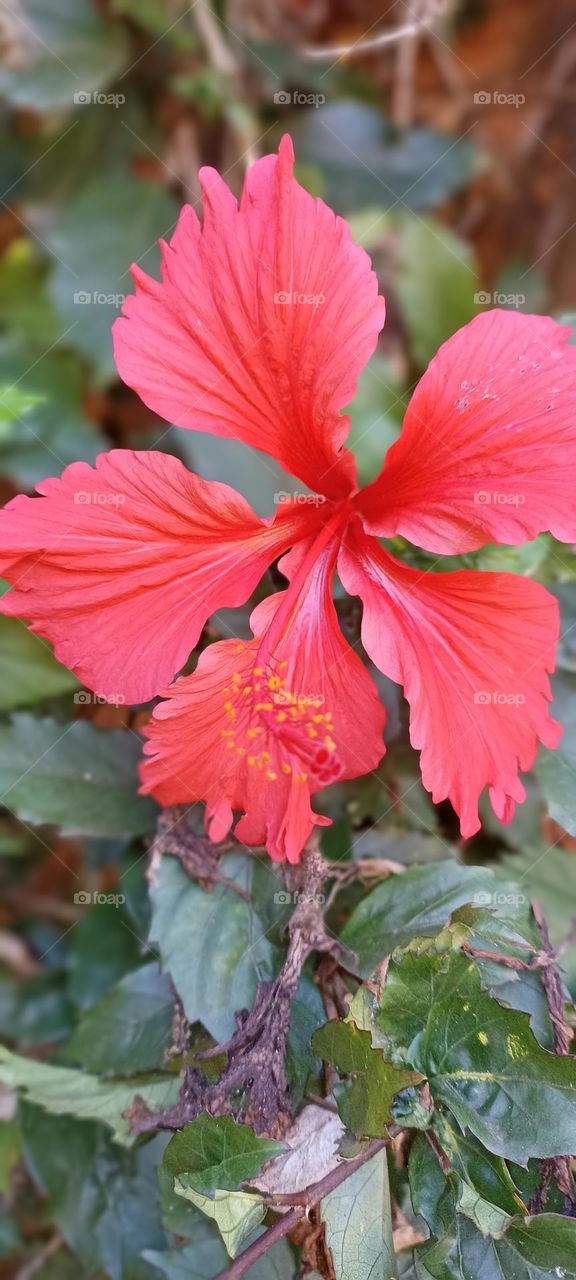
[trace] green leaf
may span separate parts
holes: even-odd
[[[123,65],[127,52],[127,46],[121,28],[102,20],[88,0],[22,0],[12,16],[8,10],[2,16],[5,46],[4,65],[0,70],[0,93],[16,106],[33,108],[38,111],[48,111],[58,107],[73,109],[74,95],[81,91],[87,94],[110,82]]]
[[[0,380],[4,397],[11,400],[16,390],[27,397],[28,408],[24,415],[20,413],[8,436],[0,439],[0,470],[24,487],[31,487],[46,476],[59,475],[66,464],[81,459],[92,461],[104,444],[95,426],[87,420],[83,408],[84,372],[74,353],[57,350],[47,351],[45,342],[35,355],[26,340],[19,341],[11,339],[0,339]]]
[[[0,663],[2,671],[2,685],[0,689],[0,710],[7,711],[61,695],[79,686],[74,674],[56,660],[48,643],[27,629],[26,625],[16,618],[0,617]]]
[[[412,128],[400,139],[396,139],[378,111],[366,105],[350,100],[325,102],[321,110],[297,108],[287,121],[294,143],[299,165],[312,165],[320,172],[323,199],[338,212],[346,212],[378,204],[383,209],[399,204],[412,209],[431,207],[465,184],[470,175],[472,150],[469,144],[427,128]]]
[[[401,875],[391,877],[360,902],[347,923],[341,935],[343,941],[358,957],[363,975],[368,976],[387,954],[397,947],[406,945],[415,937],[434,935],[446,923],[454,910],[465,903],[472,901],[475,894],[486,893],[491,894],[502,887],[490,870],[480,867],[466,867],[455,861],[446,861],[431,865],[410,867]]]
[[[443,342],[478,314],[479,308],[475,300],[479,285],[469,246],[440,222],[406,216],[400,223],[399,271],[396,283],[412,356],[416,364],[425,368]]]
[[[526,848],[523,852],[506,857],[501,864],[504,873],[515,877],[523,886],[527,897],[541,903],[549,930],[552,943],[557,946],[568,937],[574,913],[574,902],[576,898],[576,856],[559,846],[550,848],[543,844],[541,848]],[[568,977],[569,987],[576,993],[576,946],[573,942],[562,954],[561,967]]]
[[[186,1185],[196,1191],[209,1195],[216,1190],[235,1190],[244,1182],[256,1176],[265,1163],[286,1149],[282,1143],[257,1137],[247,1125],[237,1124],[231,1116],[214,1117],[204,1113],[172,1137],[165,1150],[163,1164],[174,1176],[186,1174]]]
[[[0,1080],[9,1087],[18,1090],[30,1101],[53,1115],[72,1115],[82,1119],[98,1120],[111,1127],[116,1141],[129,1145],[133,1140],[129,1130],[129,1125],[123,1113],[133,1102],[137,1093],[152,1110],[161,1110],[175,1103],[179,1090],[178,1078],[169,1075],[135,1079],[130,1082],[101,1079],[93,1075],[21,1057],[0,1046]]]
[[[252,906],[233,891],[219,884],[209,894],[188,877],[176,859],[167,857],[162,860],[155,884],[151,891],[153,911],[150,939],[159,946],[163,970],[171,975],[189,1022],[200,1021],[217,1041],[224,1041],[236,1029],[235,1010],[252,1007],[258,979],[270,979],[275,953]],[[238,856],[224,858],[222,870],[246,890],[251,870],[247,858]]]
[[[555,1271],[556,1275],[576,1275],[576,1220],[556,1214],[544,1214],[534,1217],[515,1220],[509,1227],[506,1233],[506,1239],[528,1263],[534,1266]]]
[[[480,1232],[468,1218],[458,1213],[446,1237],[430,1245],[424,1245],[415,1251],[415,1275],[418,1280],[481,1280],[527,1280],[557,1280],[560,1276],[570,1280],[576,1275],[574,1245],[574,1220],[554,1215],[544,1215],[535,1219],[515,1219],[500,1238],[490,1238]],[[544,1223],[541,1229],[543,1249],[539,1247],[538,1231],[532,1242],[529,1223]],[[552,1223],[565,1224],[556,1234]],[[541,1261],[535,1264],[530,1257],[531,1253]],[[518,1246],[520,1240],[522,1244],[522,1251]]]
[[[205,1224],[205,1232],[196,1229],[194,1242],[179,1249],[174,1249],[161,1253],[150,1250],[143,1251],[143,1258],[154,1266],[156,1274],[170,1280],[212,1280],[215,1275],[226,1267],[227,1255],[221,1239],[206,1231],[210,1224]],[[288,1243],[283,1239],[275,1245],[245,1273],[248,1280],[295,1280],[295,1263],[293,1253]],[[314,1276],[307,1274],[306,1280],[314,1280]]]
[[[55,341],[61,336],[61,326],[46,291],[47,263],[42,260],[32,241],[23,236],[11,242],[0,259],[0,327],[28,344],[38,345],[41,349]],[[12,393],[14,397],[29,398],[22,396],[21,387],[16,387]],[[26,406],[22,401],[16,412],[21,415]],[[2,388],[0,399],[5,403],[5,392]]]
[[[46,1208],[66,1242],[77,1255],[77,1268],[73,1275],[78,1276],[78,1257],[91,1275],[102,1274],[112,1280],[126,1280],[131,1263],[146,1249],[161,1249],[165,1239],[160,1225],[155,1170],[158,1155],[156,1141],[127,1150],[114,1144],[101,1125],[44,1114],[34,1106],[23,1107],[23,1139],[25,1159],[32,1176],[49,1200]]]
[[[450,1123],[449,1119],[438,1112],[434,1118],[432,1127],[454,1171],[484,1200],[496,1206],[508,1216],[517,1215],[519,1210],[526,1212],[525,1206],[515,1186],[505,1161],[484,1148],[480,1142],[469,1133],[463,1132]]]
[[[133,835],[151,831],[154,827],[156,807],[152,800],[136,795],[138,781],[136,767],[142,749],[137,736],[121,730],[100,731],[87,722],[76,721],[66,724],[50,719],[39,720],[28,714],[16,714],[9,725],[0,725],[0,797],[3,803],[23,820],[35,824],[54,823],[70,834]]]
[[[321,1204],[321,1217],[325,1225],[327,1243],[332,1253],[336,1280],[393,1280],[397,1273],[393,1247],[391,1209],[386,1151],[376,1155],[324,1199]]]
[[[171,1041],[174,1000],[169,979],[160,973],[158,963],[151,963],[128,974],[83,1016],[66,1049],[66,1057],[77,1062],[87,1071],[129,1074],[162,1067],[164,1054]]]
[[[489,1151],[525,1165],[531,1156],[543,1157],[564,1154],[576,1148],[576,1060],[554,1055],[541,1048],[530,1030],[528,1016],[503,1007],[483,990],[475,963],[457,951],[439,955],[430,952],[392,957],[375,1018],[376,1027],[391,1054],[427,1076],[434,1101],[448,1108],[462,1128],[468,1127]]]
[[[0,1128],[0,1192],[3,1196],[9,1190],[12,1171],[19,1159],[21,1147],[21,1141],[20,1128],[16,1121],[4,1120]]]
[[[576,771],[576,674],[560,670],[551,682],[554,698],[554,716],[562,723],[563,733],[559,745],[554,752],[542,747],[535,766],[536,773],[551,817],[572,835],[576,835],[576,789],[575,785]]]
[[[129,174],[110,174],[106,177],[100,176],[85,184],[67,205],[56,226],[48,234],[48,244],[58,259],[50,278],[50,295],[65,327],[71,326],[70,341],[94,363],[99,376],[105,377],[115,373],[112,353],[111,326],[119,314],[120,306],[132,287],[129,266],[135,259],[145,271],[155,270],[158,257],[156,241],[171,232],[177,217],[178,208],[171,194],[161,185],[132,178]]]
[[[70,998],[82,1009],[87,1009],[108,992],[112,986],[129,972],[139,967],[142,961],[142,943],[130,925],[129,918],[124,907],[122,894],[117,894],[115,902],[97,902],[81,917],[70,936],[69,944],[64,961],[68,976],[67,987]],[[82,892],[75,895],[76,900],[91,896]]]
[[[266,1206],[260,1196],[242,1192],[224,1191],[216,1191],[210,1199],[195,1191],[189,1184],[185,1174],[175,1179],[175,1190],[198,1208],[211,1220],[215,1222],[220,1233],[228,1255],[234,1259],[253,1231],[262,1223],[266,1213]]]
[[[338,1095],[339,1113],[344,1123],[357,1137],[368,1136],[379,1137],[383,1135],[386,1125],[392,1121],[390,1109],[393,1098],[400,1091],[420,1081],[422,1077],[418,1073],[399,1069],[385,1061],[383,1054],[372,1048],[370,1033],[357,1028],[353,1023],[332,1020],[313,1034],[312,1043],[315,1052],[336,1067],[340,1073],[352,1076],[347,1091]]]
[[[455,1178],[448,1178],[441,1167],[437,1156],[424,1134],[418,1133],[410,1149],[408,1169],[410,1193],[414,1212],[422,1216],[428,1225],[433,1235],[441,1236],[453,1221],[455,1210]]]

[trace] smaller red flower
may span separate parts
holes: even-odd
[[[133,268],[137,288],[114,327],[119,372],[153,410],[182,427],[240,439],[274,456],[318,496],[280,504],[274,519],[261,520],[233,489],[192,475],[172,456],[116,450],[99,458],[94,469],[80,462],[39,486],[40,499],[17,497],[0,515],[4,549],[0,568],[14,588],[0,604],[1,611],[26,618],[84,682],[102,694],[138,701],[150,698],[183,666],[210,613],[248,600],[264,571],[279,555],[289,588],[261,603],[251,616],[253,639],[216,642],[201,654],[195,672],[167,688],[148,725],[142,786],[164,803],[204,801],[211,837],[223,838],[240,812],[235,834],[248,844],[265,844],[272,858],[296,861],[314,825],[328,822],[311,808],[311,797],[330,782],[374,770],[382,756],[384,711],[367,669],[342,635],[331,597],[336,566],[345,588],[363,599],[363,645],[378,668],[402,684],[411,707],[411,741],[421,752],[422,779],[437,801],[448,797],[460,815],[464,837],[478,830],[478,797],[486,786],[496,813],[506,822],[525,793],[517,772],[531,767],[540,741],[554,747],[561,731],[547,713],[559,620],[556,602],[540,585],[508,574],[419,572],[396,561],[377,540],[398,534],[438,555],[468,551],[491,541],[516,544],[548,529],[560,540],[576,541],[576,350],[566,344],[570,331],[547,318],[494,311],[482,314],[442,347],[411,398],[402,432],[376,481],[358,493],[353,456],[342,446],[350,424],[342,414],[382,327],[385,309],[366,253],[352,242],[347,225],[294,181],[292,143],[284,137],[278,155],[265,157],[249,170],[239,206],[216,173],[203,170],[204,225],[185,207],[170,245],[164,245],[161,284]]]

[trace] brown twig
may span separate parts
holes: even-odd
[[[217,1082],[208,1082],[196,1067],[187,1068],[178,1102],[171,1109],[156,1115],[150,1113],[141,1099],[136,1099],[126,1114],[135,1134],[156,1128],[180,1128],[202,1112],[217,1115],[231,1113],[230,1095],[234,1093],[249,1094],[249,1107],[243,1118],[258,1132],[281,1136],[290,1123],[290,1110],[285,1065],[285,1046],[290,1023],[292,1002],[306,961],[313,952],[334,955],[344,963],[349,955],[338,941],[328,934],[324,924],[322,887],[331,867],[321,855],[316,837],[312,837],[305,849],[299,866],[287,870],[287,885],[297,896],[297,905],[288,924],[289,943],[286,958],[277,979],[258,983],[253,1009],[236,1013],[237,1030],[230,1040],[197,1056],[200,1060],[222,1055],[227,1055],[227,1065]]]
[[[194,832],[190,827],[187,820],[187,810],[185,806],[172,806],[162,810],[158,818],[157,831],[151,846],[148,878],[153,884],[160,859],[164,856],[172,856],[179,859],[184,870],[189,877],[198,881],[206,889],[216,883],[221,884],[230,889],[245,901],[250,901],[250,894],[230,878],[220,871],[219,864],[224,852],[234,847],[231,841],[216,845],[207,837]]]
[[[338,1165],[320,1181],[301,1193],[296,1193],[292,1201],[294,1207],[280,1219],[232,1262],[230,1267],[218,1273],[214,1280],[239,1280],[272,1246],[291,1232],[300,1221],[305,1216],[329,1194],[385,1147],[385,1139],[374,1139],[354,1160],[344,1161]]]
[[[543,952],[550,962],[542,968],[541,979],[552,1024],[553,1036],[553,1053],[562,1056],[568,1055],[572,1039],[572,1031],[565,1021],[564,1012],[564,993],[562,981],[555,963],[558,955],[552,946],[547,925],[540,903],[534,900],[531,907],[543,941]],[[576,1217],[576,1189],[572,1173],[570,1155],[549,1158],[542,1161],[539,1185],[528,1206],[531,1214],[543,1213],[550,1185],[553,1179],[564,1195],[566,1212],[569,1216]]]

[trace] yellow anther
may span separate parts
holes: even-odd
[[[254,674],[258,676],[260,676],[264,675],[264,668],[260,667],[255,667],[254,670]]]
[[[329,750],[334,751],[336,750],[336,744],[333,739],[327,736],[323,739],[325,744]]]
[[[281,723],[285,721],[287,717],[287,713],[283,711],[279,712],[278,711],[276,718],[279,723]]]
[[[237,652],[243,652],[246,646],[242,643],[238,643],[235,647]]]
[[[281,767],[283,773],[288,775],[292,773],[292,768],[289,764],[285,763],[283,763]]]
[[[233,740],[229,740],[225,744],[227,749],[234,749],[234,742]]]
[[[280,670],[285,669],[288,665],[286,660],[282,660],[278,665]]]
[[[267,683],[267,687],[271,690],[277,690],[280,686],[280,680],[278,676],[273,675],[268,678]]]
[[[298,782],[303,782],[307,781],[308,776],[306,772],[302,772],[295,775],[295,780]]]
[[[267,771],[266,772],[266,778],[269,780],[273,780],[271,781],[277,780],[278,775],[274,772],[269,770]]]
[[[247,761],[248,765],[253,766],[256,762],[256,758],[252,755],[247,756]]]

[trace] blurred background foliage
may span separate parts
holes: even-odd
[[[408,19],[404,0],[223,0],[214,10],[182,0],[0,0],[0,482],[2,500],[110,446],[167,449],[205,476],[235,483],[262,514],[272,511],[274,491],[295,488],[292,479],[241,445],[173,429],[153,416],[115,376],[109,330],[130,284],[131,261],[157,272],[157,238],[170,237],[182,201],[199,204],[198,166],[213,164],[238,195],[247,161],[274,148],[285,129],[295,138],[298,178],[348,219],[374,261],[388,305],[387,325],[351,409],[353,446],[363,482],[378,473],[385,450],[398,434],[410,390],[441,342],[491,302],[567,318],[576,312],[576,88],[576,37],[571,0],[450,0],[430,31],[388,47],[364,48],[364,42]],[[170,1038],[171,998],[148,940],[149,910],[144,878],[146,839],[155,823],[154,804],[137,796],[138,729],[148,711],[98,705],[20,622],[0,618],[0,1032],[11,1048],[94,1071],[157,1068]],[[544,904],[554,943],[569,936],[576,895],[576,550],[545,536],[522,548],[488,547],[463,559],[470,566],[518,571],[546,583],[559,597],[564,625],[554,692],[565,735],[556,756],[543,752],[528,784],[528,800],[505,830],[485,806],[483,833],[463,846],[449,805],[434,806],[419,782],[418,760],[408,743],[404,705],[396,687],[375,673],[388,711],[388,754],[377,776],[328,790],[321,803],[334,820],[324,847],[334,859],[390,858],[405,865],[457,858],[512,874]],[[0,1141],[0,1276],[33,1262],[38,1280],[97,1275],[145,1278],[185,1274],[160,1256],[172,1235],[188,1235],[169,1203],[158,1209],[152,1148],[117,1149],[100,1124],[36,1112],[16,1126],[11,1090],[5,1090]],[[304,988],[292,1049],[295,1081],[315,1068],[308,1035],[324,1018],[316,987]],[[225,1035],[241,997],[224,987],[197,1010],[199,1034]],[[281,945],[273,877],[257,863],[259,913],[273,939],[261,964],[273,967]],[[569,943],[562,959],[576,995],[576,948]],[[341,599],[342,626],[354,635],[358,614]],[[290,1256],[281,1253],[268,1277],[292,1275]],[[432,560],[397,540],[395,550],[420,565]],[[243,999],[254,988],[254,967],[239,976]],[[213,619],[201,643],[215,639],[228,615]],[[198,946],[185,965],[207,966],[209,954]],[[344,918],[361,893],[356,887],[341,899]],[[329,52],[335,44],[356,46],[350,56]],[[244,634],[250,605],[233,622]],[[94,901],[94,894],[122,896],[123,901]]]

